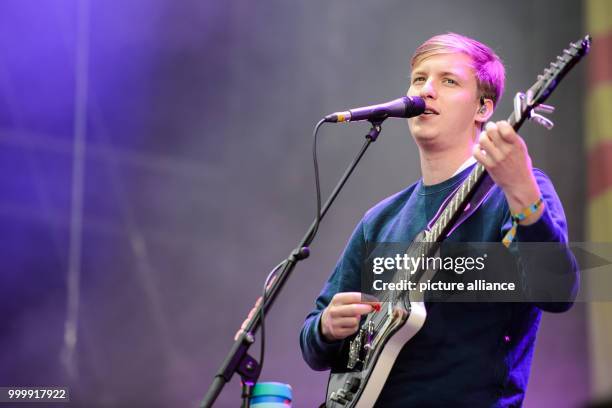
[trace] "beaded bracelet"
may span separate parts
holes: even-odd
[[[514,240],[519,222],[525,219],[529,216],[537,212],[539,208],[544,206],[544,202],[541,196],[536,202],[527,207],[523,211],[511,215],[512,223],[511,229],[507,232],[502,241],[502,242],[507,248],[511,243]]]

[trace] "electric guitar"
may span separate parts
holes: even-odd
[[[418,291],[395,292],[387,294],[382,311],[367,316],[356,334],[346,339],[342,354],[342,367],[333,368],[328,381],[326,408],[371,408],[375,403],[402,348],[423,327],[427,314],[422,292]],[[485,199],[493,184],[484,167],[479,162],[465,180],[445,201],[436,215],[415,239],[406,252],[409,257],[434,256],[442,241],[459,225],[474,212]],[[549,97],[566,74],[588,53],[592,38],[588,35],[567,48],[537,77],[537,81],[524,93],[520,92],[515,95],[513,112],[508,119],[509,124],[517,131],[526,120],[532,120],[548,129],[552,128],[553,123],[539,113],[551,113],[555,108],[543,104]],[[411,276],[410,280],[419,283],[432,278],[436,271],[421,270]],[[398,273],[393,280],[399,282],[407,276]]]

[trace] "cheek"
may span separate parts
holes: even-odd
[[[476,113],[479,107],[475,105],[472,100],[460,100],[455,102],[454,105],[453,113],[456,119],[467,122],[472,122],[475,118]]]

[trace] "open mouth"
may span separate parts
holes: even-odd
[[[430,108],[426,108],[424,112],[423,111],[423,115],[437,115],[440,113],[435,110],[436,109]]]

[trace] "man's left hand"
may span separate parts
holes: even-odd
[[[485,131],[481,132],[473,151],[474,158],[481,163],[495,182],[503,190],[512,213],[518,213],[537,201],[540,197],[541,193],[532,171],[532,162],[525,142],[506,121],[500,121],[496,123],[488,122],[485,127]],[[531,215],[521,222],[522,225],[528,225],[538,220],[542,211],[541,207],[537,212]]]

